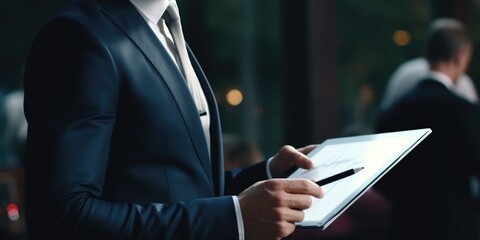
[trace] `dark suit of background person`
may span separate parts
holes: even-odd
[[[471,51],[471,43],[461,24],[455,21],[441,19],[433,23],[427,38],[426,56],[430,63],[432,72],[412,90],[394,103],[391,107],[380,115],[378,123],[378,131],[382,132],[423,128],[432,128],[432,134],[378,183],[377,188],[391,200],[393,205],[391,233],[392,239],[478,239],[476,208],[469,186],[469,175],[480,176],[480,108],[454,93],[454,82],[465,70],[469,62]]]
[[[267,178],[265,161],[234,175],[223,173],[221,128],[215,99],[206,78],[191,52],[190,57],[208,102],[211,121],[210,129],[211,143],[210,154],[195,104],[179,70],[145,20],[129,1],[80,0],[73,3],[62,11],[41,30],[34,43],[27,64],[24,82],[25,94],[25,110],[28,123],[26,162],[26,213],[29,239],[239,239],[239,221],[232,196],[224,196],[226,190],[228,194],[237,194],[257,181]],[[259,239],[253,233],[273,236],[287,236],[294,228],[293,222],[303,219],[301,210],[309,207],[310,195],[321,196],[321,189],[312,182],[304,180],[274,180],[257,183],[238,195],[246,238]],[[287,145],[269,163],[273,178],[292,166],[314,167],[303,154]],[[301,150],[304,154],[313,148],[307,147]],[[287,209],[286,215],[275,212]],[[251,231],[256,225],[262,230]]]

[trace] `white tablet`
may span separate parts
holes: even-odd
[[[424,139],[432,132],[428,127],[427,129],[421,129],[386,133],[340,138],[328,139],[317,147],[308,155],[313,161],[315,166],[312,170],[298,169],[287,178],[301,178],[321,180],[349,169],[360,167],[364,167],[364,169],[352,175],[328,184],[322,186],[325,194],[321,199],[313,198],[313,202],[311,207],[305,211],[305,218],[303,222],[297,223],[297,228],[309,228],[324,229],[331,223],[355,201]]]

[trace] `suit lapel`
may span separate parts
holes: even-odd
[[[223,196],[224,186],[224,167],[223,150],[220,119],[217,104],[212,90],[205,75],[202,70],[197,60],[188,46],[187,46],[192,65],[196,73],[206,97],[209,106],[210,114],[211,128],[210,126],[211,146],[211,162],[213,174],[213,178],[216,192],[215,193],[219,196]]]
[[[211,187],[214,188],[213,183],[211,166],[206,142],[201,123],[193,100],[183,77],[177,67],[164,48],[143,18],[129,1],[105,1],[104,4],[107,10],[105,13],[130,39],[142,52],[162,77],[172,94],[176,102],[192,141],[197,155],[208,177]]]

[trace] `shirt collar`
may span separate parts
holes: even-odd
[[[169,4],[169,0],[130,0],[131,3],[147,18],[154,23],[157,23],[160,19],[166,10]]]
[[[450,77],[443,73],[438,71],[431,71],[429,75],[430,77],[431,78],[441,83],[447,87],[447,89],[454,90],[455,88],[453,81],[450,78]]]

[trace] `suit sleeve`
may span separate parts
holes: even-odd
[[[263,161],[261,162],[245,168],[237,168],[230,171],[226,172],[225,179],[225,194],[230,195],[238,195],[244,190],[258,181],[264,180],[268,178],[266,173],[267,161]]]
[[[25,90],[25,111],[29,126],[27,143],[26,170],[26,195],[27,225],[30,239],[238,239],[238,234],[233,201],[231,197],[221,197],[168,204],[152,203],[144,204],[108,202],[101,199],[105,177],[106,179],[111,136],[115,127],[116,113],[122,78],[108,49],[88,28],[73,20],[57,19],[44,28],[37,38],[32,48],[27,65],[24,84]]]

